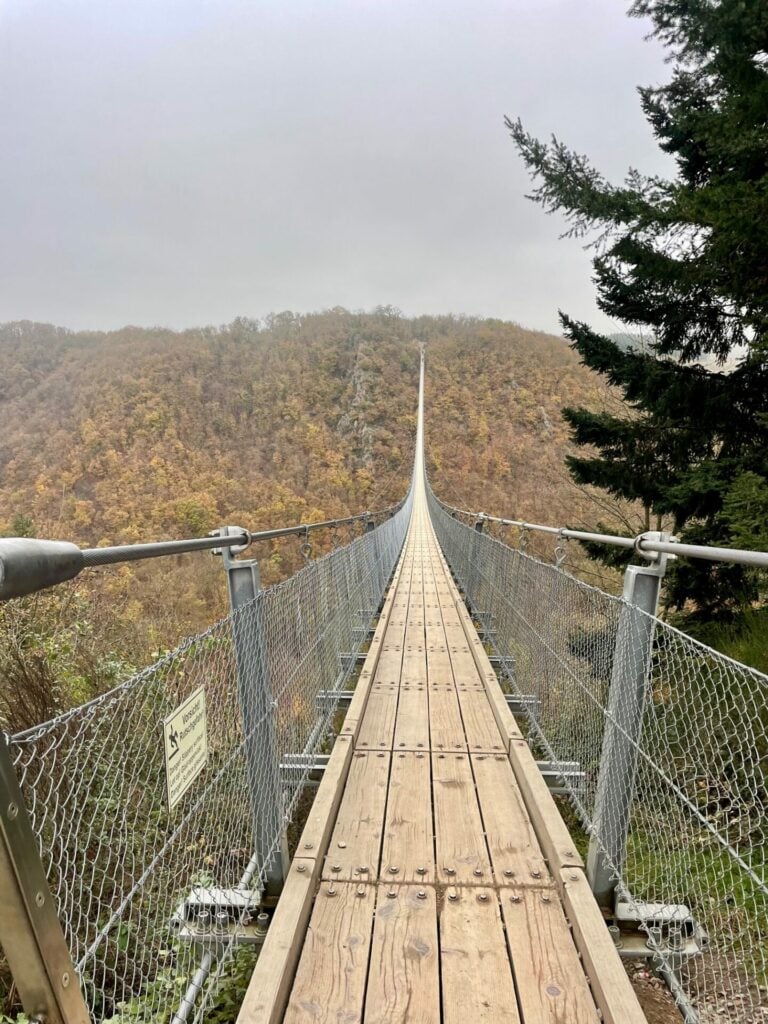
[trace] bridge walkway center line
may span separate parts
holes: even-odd
[[[365,1024],[510,1022],[514,1024],[642,1024],[646,1021],[587,883],[582,862],[513,717],[436,540],[427,509],[419,435],[412,520],[351,705],[325,771],[238,1018],[238,1024]]]

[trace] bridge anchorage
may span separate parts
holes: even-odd
[[[710,1024],[712,999],[729,998],[747,1020],[764,1009],[768,943],[765,837],[768,678],[688,638],[657,617],[658,593],[667,557],[708,557],[768,565],[766,554],[680,546],[667,536],[596,539],[634,548],[639,564],[628,567],[622,598],[613,597],[568,575],[565,542],[596,535],[465,512],[438,501],[423,471],[423,368],[414,471],[410,492],[399,506],[343,520],[361,535],[314,561],[309,538],[339,522],[303,525],[257,534],[233,525],[198,540],[85,551],[60,542],[0,541],[0,597],[18,596],[75,576],[85,566],[209,549],[220,553],[232,608],[228,617],[99,698],[0,742],[0,942],[28,1016],[52,1022],[204,1021],[234,965],[259,950],[238,1022],[516,1021],[520,1024],[640,1024],[645,1018],[621,960],[647,960],[670,987],[683,1018]],[[251,546],[279,535],[297,537],[308,562],[295,577],[264,590]],[[552,536],[557,546],[551,565],[492,536],[497,526]]]

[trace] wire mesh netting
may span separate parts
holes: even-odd
[[[429,492],[434,526],[448,561],[505,672],[509,690],[524,698],[530,742],[554,762],[577,762],[582,774],[561,776],[578,817],[613,871],[621,901],[650,924],[645,930],[661,969],[681,984],[678,1000],[691,1003],[701,1022],[768,1021],[768,677],[717,652],[642,611],[459,521]],[[613,743],[625,747],[635,779],[626,822],[622,819],[619,775],[599,774]],[[642,713],[634,730],[616,682],[635,668],[641,652]],[[658,917],[649,917],[648,903],[666,904],[668,919],[657,932]],[[625,854],[617,855],[615,837],[627,833]]]
[[[105,695],[40,726],[9,738],[9,748],[62,925],[92,1019],[102,1021],[202,1020],[219,990],[219,981],[236,963],[243,938],[254,937],[253,920],[270,863],[279,858],[285,832],[307,779],[311,757],[331,736],[336,703],[325,694],[347,687],[355,660],[341,655],[362,649],[404,541],[411,503],[410,496],[395,515],[375,529],[305,567],[289,580],[259,593],[254,600]],[[202,687],[207,728],[207,761],[200,775],[169,811],[166,784],[164,720]]]

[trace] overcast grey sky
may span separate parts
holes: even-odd
[[[564,225],[524,198],[529,182],[501,119],[519,114],[531,131],[553,132],[590,156],[607,175],[620,178],[629,164],[653,173],[667,167],[639,110],[636,86],[666,80],[660,47],[643,39],[649,26],[625,16],[628,0],[60,0],[0,0],[0,321],[27,318],[78,328],[108,328],[126,324],[192,326],[287,309],[306,311],[341,305],[354,309],[392,303],[408,314],[458,312],[514,319],[528,326],[556,331],[558,307],[605,327],[594,305],[589,258],[578,241],[558,240]]]

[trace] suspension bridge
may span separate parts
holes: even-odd
[[[628,1024],[645,1020],[586,880],[584,867],[509,708],[442,555],[429,517],[424,480],[420,412],[411,514],[407,537],[354,696],[327,767],[238,1020],[245,1022],[394,1021],[558,1021],[588,1024],[600,1020]]]
[[[422,360],[413,480],[407,499],[378,518],[366,514],[364,533],[274,588],[260,590],[257,561],[236,558],[255,538],[236,526],[197,541],[86,551],[54,542],[0,542],[3,597],[74,577],[84,566],[208,547],[223,555],[232,607],[230,616],[100,698],[0,743],[0,944],[27,1015],[50,1022],[204,1021],[245,961],[250,976],[242,1003],[230,1014],[240,1024],[510,1021],[522,1024],[641,1024],[646,1020],[621,959],[648,960],[667,983],[683,1018],[718,1022],[723,991],[744,1022],[768,1019],[765,839],[768,678],[703,646],[655,617],[659,586],[674,541],[656,534],[630,542],[646,561],[627,570],[623,599],[577,581],[562,566],[542,562],[492,536],[483,518],[469,524],[431,492],[424,466],[424,366]],[[557,794],[589,841],[581,850],[561,816]],[[289,855],[287,826],[302,821]],[[577,532],[552,529],[561,544]],[[281,531],[308,536],[308,526]],[[255,967],[242,958],[257,948]]]

